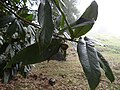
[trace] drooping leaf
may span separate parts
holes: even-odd
[[[85,42],[81,39],[80,38],[77,46],[77,50],[79,57],[81,63],[86,76],[88,80],[89,85],[91,89],[91,90],[95,90],[95,89],[99,83],[100,81],[100,77],[101,75],[99,65],[99,60],[98,62],[99,59],[97,55],[97,53],[94,47]]]
[[[105,72],[106,77],[112,82],[116,79],[115,78],[111,69],[108,62],[107,62],[103,56],[100,52],[97,52],[98,56],[100,60],[99,59],[100,66]]]
[[[14,21],[15,17],[11,16],[13,15],[7,15],[9,16],[0,17],[0,28],[2,28],[6,26],[6,24],[7,24]]]
[[[13,64],[20,62],[22,62],[23,65],[27,65],[31,64],[38,63],[42,62],[48,59],[58,52],[61,42],[61,40],[59,39],[53,39],[50,45],[45,49],[43,50],[45,51],[41,51],[39,48],[39,44],[37,43],[35,43],[22,50],[15,55],[6,66],[6,68],[10,68],[12,65]]]
[[[40,44],[42,48],[46,47],[50,44],[52,37],[54,29],[54,25],[52,19],[52,12],[51,7],[48,1],[49,0],[45,0],[44,13],[43,21],[43,25],[41,29],[42,30],[40,34]]]

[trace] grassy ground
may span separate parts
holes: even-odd
[[[46,61],[42,63],[35,64],[35,68],[34,66],[31,72],[26,79],[25,79],[19,75],[12,81],[8,84],[7,85],[1,84],[0,84],[2,88],[0,88],[0,90],[89,90],[89,87],[86,78],[84,74],[80,63],[76,53],[72,47],[70,47],[67,53],[68,54],[67,59],[66,61],[56,61],[51,60],[49,63]],[[114,83],[111,84],[108,79],[104,76],[104,73],[102,73],[101,80],[99,85],[96,90],[120,90],[120,47],[119,49],[120,43],[120,39],[117,37],[112,37],[104,35],[97,35],[95,39],[96,39],[100,42],[106,45],[105,47],[97,46],[97,48],[105,57],[108,61],[114,73],[116,79]],[[55,84],[56,85],[52,86],[48,83],[51,78],[55,80]]]

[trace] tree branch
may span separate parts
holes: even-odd
[[[1,0],[0,3],[1,5],[4,6],[5,8],[8,9],[8,10],[5,10],[12,13],[13,14],[19,19],[30,25],[29,24],[37,28],[41,29],[39,25],[30,22],[30,21],[28,21],[20,16],[10,9],[7,5],[5,5]],[[79,42],[73,39],[63,38],[64,37],[58,36],[59,35],[53,34],[53,36],[58,37],[64,40],[68,40],[69,41],[75,42],[78,43]],[[9,10],[9,11],[8,10]],[[68,25],[69,26],[69,25]]]
[[[64,37],[64,38],[58,35],[53,34],[54,37],[62,38],[61,39],[70,41],[78,43],[79,42],[73,39],[69,39]]]

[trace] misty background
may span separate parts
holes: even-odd
[[[92,33],[93,35],[93,33],[98,34],[107,34],[109,35],[120,36],[120,27],[119,23],[120,19],[120,9],[119,11],[120,6],[119,3],[120,5],[120,0],[95,0],[98,4],[98,18],[96,22],[95,23],[95,24],[92,29],[88,34]],[[68,17],[68,21],[71,22],[75,21],[75,19],[78,19],[89,5],[90,5],[93,0],[61,0],[66,4],[64,5],[68,8],[64,8],[64,6],[62,7],[64,11],[65,12],[67,17]],[[33,4],[33,6],[30,5],[30,2],[28,2],[29,9],[30,8],[36,10],[37,10],[40,2],[40,0],[32,0]],[[72,17],[74,16],[75,18]]]
[[[95,33],[99,34],[98,33],[102,34],[106,34],[111,35],[120,36],[120,23],[119,25],[120,17],[120,9],[119,11],[120,5],[120,0],[95,0],[98,4],[98,11],[99,9],[98,14],[98,18],[95,24],[92,29],[89,33]],[[90,4],[93,0],[77,0],[77,1],[76,5],[80,12],[82,14],[85,10]]]

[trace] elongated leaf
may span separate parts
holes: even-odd
[[[6,24],[7,24],[14,21],[15,17],[11,16],[13,15],[7,15],[9,16],[0,17],[0,28],[2,28],[6,26]]]
[[[105,72],[106,77],[112,82],[116,79],[115,78],[111,69],[108,62],[107,62],[103,56],[100,52],[97,52],[98,56],[100,59],[100,61],[99,62],[101,67]]]
[[[74,36],[75,38],[79,38],[80,36],[84,35],[92,28],[94,23],[90,23],[92,24],[89,24],[82,26],[76,28],[74,32]]]
[[[44,20],[42,30],[40,34],[40,43],[42,48],[45,47],[46,47],[50,44],[52,37],[54,29],[54,25],[52,19],[52,12],[51,7],[48,1],[49,0],[45,0],[44,13],[44,15],[43,20],[44,18],[43,22]]]
[[[6,32],[6,37],[10,37],[16,32],[17,26],[18,28],[17,22],[15,19],[8,28]]]
[[[23,65],[27,65],[31,64],[38,63],[42,62],[48,59],[58,52],[61,42],[61,40],[59,39],[53,39],[51,43],[48,47],[49,48],[44,49],[44,51],[42,51],[40,50],[38,45],[40,44],[36,43],[32,45],[31,45],[24,49],[19,52],[17,52],[19,53],[15,55],[6,66],[6,68],[8,68],[12,66],[12,64],[19,63],[17,62],[22,62]]]
[[[94,25],[94,20],[96,20],[98,15],[98,5],[97,4],[96,1],[93,1],[89,7],[86,9],[86,11],[83,13],[83,15],[80,17],[81,18],[76,21],[76,26],[77,24],[81,24],[84,23],[84,26],[79,26],[79,27],[77,27],[77,29],[75,29],[75,31],[74,31],[74,36],[75,36],[75,38],[77,38],[87,33],[92,27]],[[85,22],[87,22],[86,24]],[[88,20],[86,21],[86,20]]]
[[[96,2],[97,1],[93,1],[90,5],[85,11],[81,17],[83,18],[94,19],[96,21],[97,20],[98,12],[98,6]]]
[[[88,80],[89,85],[91,89],[91,90],[95,90],[95,89],[99,83],[100,81],[100,77],[101,75],[99,65],[99,60],[98,62],[99,59],[97,55],[97,53],[95,49],[93,49],[95,48],[86,43],[81,39],[80,38],[78,44],[77,49],[79,57],[81,63],[86,76]]]

